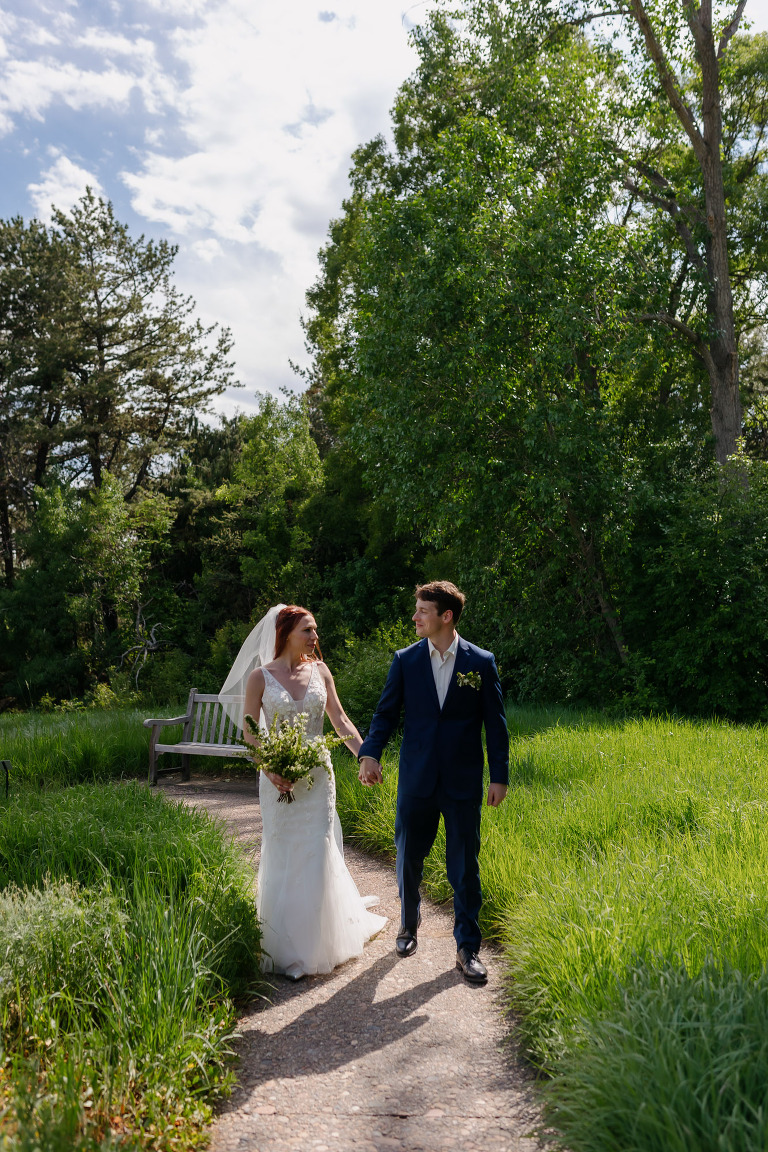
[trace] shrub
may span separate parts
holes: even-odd
[[[155,655],[148,663],[141,676],[140,685],[143,698],[161,706],[172,705],[182,701],[185,705],[191,687],[196,687],[203,692],[210,687],[206,673],[201,673],[193,657],[175,648]]]
[[[379,626],[369,638],[347,640],[344,654],[332,669],[342,706],[358,728],[368,728],[377,704],[395,651],[411,644],[417,639],[412,624],[400,621],[386,626]]]

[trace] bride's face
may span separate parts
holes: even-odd
[[[299,658],[313,655],[318,639],[317,626],[313,616],[307,614],[300,618],[288,639],[288,647],[293,658]]]

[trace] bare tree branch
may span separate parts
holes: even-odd
[[[667,192],[670,198],[675,200],[679,209],[697,223],[702,224],[706,222],[705,214],[692,204],[681,205],[677,199],[677,194],[674,188],[665,177],[650,165],[641,160],[633,160],[634,167],[651,182],[662,190]]]
[[[721,59],[728,43],[737,31],[743,14],[745,9],[747,0],[740,0],[733,18],[726,27],[722,33],[717,51],[717,59]]]
[[[667,313],[651,313],[649,314],[641,314],[636,317],[640,322],[659,322],[680,332],[687,337],[709,370],[711,366],[714,370],[714,364],[710,350],[702,336],[687,324]]]
[[[707,152],[706,144],[690,107],[684,100],[678,87],[674,73],[655,34],[649,17],[644,8],[641,0],[629,0],[630,9],[643,34],[649,54],[655,65],[663,88],[672,106],[692,144],[700,163],[705,160]]]
[[[627,16],[627,7],[621,7],[613,10],[608,9],[586,14],[564,21],[564,24],[569,27],[580,27],[590,23],[607,17],[620,16]]]
[[[680,271],[671,288],[669,304],[669,314],[676,315],[678,310],[689,267],[690,262],[687,256],[681,263]]]
[[[624,182],[624,187],[635,196],[644,202],[653,204],[661,208],[669,214],[682,241],[689,261],[699,269],[705,268],[705,263],[692,234],[682,215],[675,199],[662,197],[643,189],[627,177]]]

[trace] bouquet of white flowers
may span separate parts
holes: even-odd
[[[331,769],[322,753],[344,742],[343,738],[331,735],[322,735],[308,739],[306,735],[307,714],[298,713],[293,721],[281,721],[276,716],[268,732],[263,732],[251,715],[245,714],[244,721],[250,733],[259,740],[258,746],[250,746],[245,754],[261,770],[276,774],[292,783],[306,778],[308,788],[312,787],[314,782],[312,774],[314,768],[322,766],[330,775]],[[292,791],[280,792],[278,802],[292,803],[295,799]]]

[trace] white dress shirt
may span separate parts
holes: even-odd
[[[440,707],[442,709],[447,693],[454,667],[459,637],[457,632],[451,644],[442,655],[429,638],[428,641],[431,664],[436,688]]]

